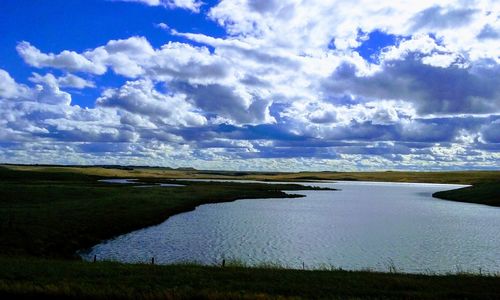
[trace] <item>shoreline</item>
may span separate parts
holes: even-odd
[[[426,275],[428,271],[430,275],[447,275],[461,272],[457,266],[453,265],[443,269],[435,269],[431,271],[425,268],[418,268],[421,266],[413,266],[413,268],[403,269],[395,265],[390,265],[386,262],[382,261],[374,264],[357,267],[337,266],[333,265],[329,267],[328,263],[324,264],[317,262],[311,262],[310,270],[322,270],[325,266],[329,269],[341,269],[351,271],[357,271],[386,272],[391,270],[391,268],[396,269],[405,274],[421,274]],[[137,252],[134,258],[127,256],[119,255],[128,252],[118,250],[122,246],[127,248],[127,245],[115,246],[115,251],[111,251],[109,247],[101,246],[107,242],[120,236],[117,236],[103,241],[87,249],[83,249],[77,252],[83,260],[89,262],[93,260],[95,254],[97,254],[97,260],[108,261],[115,261],[123,263],[137,264],[142,262],[146,263],[152,259],[144,252]],[[354,182],[344,181],[331,181],[325,182],[312,181],[299,183],[307,187],[314,187],[322,183],[329,183],[328,187],[335,187],[348,190],[359,189],[363,186],[370,188],[371,185],[382,186],[405,186],[424,187],[432,191],[425,193],[429,201],[433,191],[456,189],[464,187],[467,185],[445,184],[410,183],[390,182],[366,182],[358,181]],[[301,269],[300,263],[295,263],[288,261],[281,265],[271,262],[259,262],[258,256],[254,256],[251,262],[247,262],[239,261],[238,256],[225,257],[228,264],[232,259],[236,265],[251,268],[258,268],[262,264],[267,264],[274,265],[281,269]],[[139,236],[144,235],[148,236],[148,233],[142,233],[142,229],[146,232],[156,232],[157,229],[148,230],[148,228],[159,226],[172,217],[195,210],[200,207],[212,204],[214,203],[203,203],[188,211],[184,211],[169,217],[161,223],[134,230],[123,235],[124,236]],[[209,182],[216,183],[235,182],[243,184],[247,184],[251,183],[255,184],[264,183],[259,181],[254,181],[219,179],[197,180],[183,179],[179,179],[180,183],[191,182]],[[189,264],[197,264],[201,266],[213,266],[217,256],[218,255],[201,258],[197,261],[184,261]],[[151,254],[154,258],[156,264],[167,265],[185,263],[181,260],[166,260],[160,253],[155,255]],[[463,270],[471,274],[484,272],[487,265],[483,263],[483,269],[480,267]],[[145,182],[139,181],[133,181],[129,180],[128,182],[123,181],[123,184],[142,184]],[[236,201],[252,201],[252,199],[247,198],[224,201],[224,203]],[[293,194],[293,195],[302,197],[316,194],[311,192],[302,194],[299,189],[300,195]],[[289,184],[289,182],[274,182],[274,184]],[[488,273],[496,273],[495,269],[488,269]],[[348,184],[339,186],[333,183]],[[109,250],[113,253],[110,257]],[[319,187],[325,187],[325,185],[319,185]],[[158,184],[160,182],[150,182]],[[95,246],[97,250],[93,249]]]

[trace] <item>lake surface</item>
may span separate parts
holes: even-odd
[[[140,188],[159,187],[181,187],[186,185],[176,184],[164,183],[146,184],[145,184],[141,182],[136,179],[103,179],[101,180],[97,180],[100,182],[114,184],[128,184],[135,185],[134,187]]]
[[[128,262],[148,262],[153,256],[158,263],[171,263],[193,261],[205,264],[220,264],[223,258],[227,260],[237,260],[251,265],[274,263],[293,268],[317,268],[334,267],[352,270],[368,269],[386,271],[394,265],[398,271],[414,273],[471,271],[476,272],[500,272],[500,208],[441,200],[430,197],[433,192],[458,188],[458,185],[357,182],[308,183],[308,185],[337,188],[341,191],[293,191],[307,197],[286,199],[256,199],[198,206],[194,211],[173,216],[161,224],[129,233],[95,246],[82,256],[89,260],[95,255],[100,259]]]

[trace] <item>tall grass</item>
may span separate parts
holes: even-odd
[[[283,269],[274,265],[254,266],[249,268],[236,261],[234,265],[229,262],[225,267],[215,266],[201,266],[194,264],[179,264],[166,266],[145,264],[125,264],[110,262],[88,263],[84,262],[34,258],[0,257],[0,295],[44,297],[63,297],[93,299],[161,299],[172,297],[172,299],[222,299],[226,298],[243,299],[251,299],[258,297],[269,299],[292,297],[299,299],[371,298],[386,299],[497,299],[500,294],[500,276],[479,276],[475,274],[442,275],[438,276],[360,271],[320,270],[303,270]]]

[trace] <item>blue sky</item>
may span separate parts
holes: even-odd
[[[497,169],[500,161],[500,7],[496,1],[450,1],[359,1],[239,0],[207,1],[190,0],[64,1],[23,1],[5,0],[0,3],[0,161],[12,163],[109,164],[153,165],[210,169],[263,170],[385,170]]]

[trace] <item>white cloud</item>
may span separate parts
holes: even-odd
[[[162,22],[160,23],[155,24],[155,27],[165,30],[169,29],[170,27],[165,23]]]
[[[16,49],[27,64],[39,68],[48,67],[72,71],[76,71],[87,72],[100,75],[106,72],[106,68],[104,66],[95,64],[82,55],[72,51],[65,50],[58,54],[51,53],[47,54],[43,53],[28,42],[22,42],[17,45]]]
[[[359,31],[368,32],[377,30],[403,37],[418,34],[434,34],[446,47],[458,52],[469,53],[473,59],[487,57],[498,60],[497,56],[488,46],[490,42],[478,40],[477,36],[485,27],[498,23],[500,4],[496,1],[475,1],[464,6],[462,2],[450,0],[442,1],[427,0],[421,1],[395,1],[375,2],[368,0],[349,1],[345,0],[327,1],[314,0],[310,1],[288,0],[282,1],[232,0],[224,0],[210,10],[209,16],[226,28],[231,35],[240,37],[245,40],[257,39],[259,45],[270,45],[281,48],[292,48],[305,53],[316,54],[326,51],[332,40],[338,50],[348,50],[357,46],[363,41]]]
[[[68,93],[60,90],[58,81],[55,77],[49,74],[43,77],[35,73],[31,80],[36,83],[38,83],[35,88],[36,94],[36,98],[39,102],[56,105],[70,105],[71,101],[71,95]]]
[[[186,101],[182,95],[178,95],[168,96],[156,91],[152,82],[147,80],[141,80],[128,82],[119,89],[112,89],[106,90],[96,103],[100,106],[111,107],[115,107],[126,110],[131,113],[141,115],[147,117],[151,123],[156,124],[178,126],[201,126],[207,123],[206,118],[201,114],[195,111],[194,107]],[[131,119],[129,114],[125,118]]]
[[[43,76],[37,73],[33,73],[33,75],[29,80],[35,83],[45,83],[50,82],[51,85],[59,87],[80,89],[96,87],[95,86],[94,82],[86,80],[78,76],[71,74],[66,74],[63,76],[56,78],[53,74],[49,73]]]
[[[87,80],[75,75],[71,74],[67,74],[57,79],[60,86],[63,87],[67,87],[74,88],[78,89],[91,88],[95,87],[95,83],[91,81]]]
[[[406,120],[410,120],[416,117],[416,112],[411,104],[401,101],[391,101],[383,100],[381,101],[375,101],[352,105],[335,105],[330,103],[320,102],[298,101],[294,102],[291,106],[282,112],[283,117],[289,118],[302,122],[299,126],[305,128],[309,126],[314,128],[323,127],[332,127],[347,126],[352,123],[361,123],[368,122],[375,125],[386,125],[397,124]]]
[[[0,69],[0,98],[13,98],[20,97],[26,94],[28,91],[27,87],[17,84],[13,78],[11,77],[9,73],[4,70]]]
[[[151,6],[163,6],[172,9],[177,8],[186,9],[195,12],[199,12],[200,8],[203,4],[203,2],[196,0],[118,0],[116,1],[131,2],[136,2],[145,4]]]

